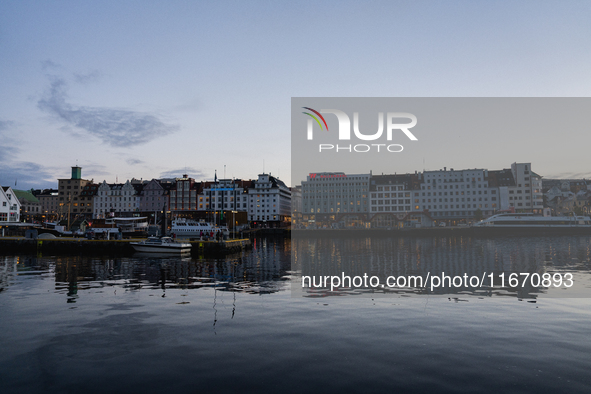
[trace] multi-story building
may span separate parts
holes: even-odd
[[[174,186],[171,189],[169,195],[169,207],[173,216],[185,216],[182,215],[191,211],[195,212],[198,208],[198,201],[197,197],[201,191],[201,183],[197,182],[186,174],[184,174],[182,178],[176,178]]]
[[[444,170],[434,171],[424,171],[421,180],[420,192],[413,192],[413,208],[420,210],[428,210],[431,216],[438,221],[456,221],[474,218],[476,216],[489,216],[499,209],[499,188],[489,182],[488,169],[475,169],[454,171],[453,169],[447,170],[444,166]]]
[[[122,184],[107,184],[105,180],[100,185],[94,198],[94,211],[93,218],[98,219],[113,217],[130,217],[139,214],[139,198],[136,190],[129,180]]]
[[[198,196],[198,218],[212,222],[221,223],[227,225],[231,228],[238,226],[246,225],[248,221],[247,213],[248,211],[248,189],[254,186],[254,181],[250,180],[232,179],[216,179],[212,182],[203,182],[201,185],[201,192]]]
[[[248,189],[254,186],[254,181],[249,180],[231,179],[222,179],[212,182],[203,182],[202,191],[199,197],[198,209],[201,211],[219,210],[241,211],[248,212]]]
[[[268,174],[263,173],[258,175],[258,179],[254,182],[254,186],[248,190],[248,219],[251,224],[256,227],[263,226],[273,227],[286,226],[291,222],[291,193],[289,188],[279,179]]]
[[[73,166],[72,169],[71,178],[67,179],[58,179],[58,215],[62,218],[66,220],[71,224],[78,218],[89,218],[93,214],[88,209],[86,200],[82,201],[80,198],[80,193],[89,181],[81,178],[81,167]]]
[[[542,177],[531,170],[531,163],[513,163],[511,166],[511,171],[515,180],[515,186],[509,187],[508,191],[509,195],[509,206],[514,207],[516,211],[521,211],[537,213],[542,213],[543,206]]]
[[[398,221],[404,218],[411,213],[420,211],[419,195],[421,174],[416,174],[372,175],[370,182],[370,200],[369,205],[370,213],[369,217],[372,227],[392,227],[396,225]]]
[[[98,192],[99,185],[91,182],[85,185],[80,193],[79,197],[80,201],[80,210],[84,212],[87,219],[92,218],[94,214],[94,203],[95,197]]]
[[[307,176],[307,180],[302,182],[302,225],[324,226],[335,223],[340,223],[345,226],[360,226],[367,222],[369,210],[369,190],[371,174],[346,174],[342,172],[325,172],[321,173],[311,173]]]
[[[58,189],[45,189],[43,190],[37,190],[34,194],[40,202],[42,211],[42,216],[45,221],[53,221],[58,219],[60,210],[59,199],[59,194]]]
[[[420,211],[420,205],[418,199],[418,195],[420,188],[420,174],[403,174],[399,175],[375,175],[371,177],[370,194],[370,212],[373,214],[383,212],[405,212]]]
[[[173,185],[171,181],[153,179],[144,185],[142,191],[139,196],[139,210],[142,212],[155,212],[168,211],[169,208],[168,203],[169,203],[168,199],[170,190]]]
[[[0,189],[0,225],[6,225],[11,223],[15,223],[20,221],[20,213],[21,205],[15,193],[10,186],[6,187],[2,186]]]

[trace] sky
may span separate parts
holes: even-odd
[[[265,170],[291,186],[291,97],[588,97],[591,90],[591,4],[587,1],[306,1],[50,1],[0,0],[0,184],[20,189],[57,187],[57,178],[68,178],[74,165],[82,166],[82,178],[111,182],[188,175],[198,180],[212,180],[217,169],[218,177],[252,179]],[[588,155],[591,132],[581,132],[574,142],[531,133],[531,138],[546,138],[555,149],[552,160],[532,162],[533,170],[545,177],[591,177]],[[470,156],[451,165],[445,152],[430,154],[429,170],[443,167],[500,169],[527,160],[527,144],[523,145],[524,157],[516,157],[513,150]],[[396,173],[415,172],[417,163],[397,163]],[[489,135],[481,134],[466,149],[485,144]]]

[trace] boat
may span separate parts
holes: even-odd
[[[472,227],[479,228],[491,228],[514,229],[591,229],[591,218],[587,216],[541,216],[528,213],[505,213],[494,215],[475,224]]]
[[[123,237],[130,238],[141,238],[147,236],[148,225],[148,221],[147,217],[131,217],[127,218],[119,218],[97,219],[93,220],[87,230],[95,234],[100,234],[108,238],[113,237],[120,233],[121,233]]]
[[[138,242],[131,242],[130,244],[136,252],[153,253],[174,253],[179,254],[183,253],[190,252],[192,245],[189,243],[183,243],[174,241],[171,237],[150,237],[144,241]]]
[[[169,231],[179,237],[199,237],[202,235],[205,237],[209,237],[212,233],[216,234],[218,231],[222,231],[223,235],[226,236],[230,233],[227,226],[218,226],[214,224],[206,222],[199,222],[191,219],[181,218],[177,218],[172,221],[171,230]]]

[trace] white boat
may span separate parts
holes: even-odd
[[[496,228],[557,228],[569,228],[574,229],[578,228],[582,229],[587,228],[591,228],[591,218],[587,216],[538,216],[533,214],[525,213],[521,214],[517,213],[507,213],[494,215],[473,225],[473,227]]]
[[[190,252],[192,245],[189,243],[182,243],[174,241],[171,237],[150,237],[146,240],[141,242],[131,242],[130,244],[136,252],[153,253],[175,253],[179,254],[181,253]]]
[[[203,237],[209,237],[213,233],[215,235],[218,231],[222,231],[223,234],[227,236],[229,233],[227,226],[217,226],[211,223],[205,222],[198,222],[194,220],[182,218],[177,218],[172,221],[171,229],[170,231],[179,237],[199,237],[203,234]]]

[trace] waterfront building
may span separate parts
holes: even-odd
[[[82,201],[80,198],[80,194],[82,190],[90,181],[81,178],[81,167],[72,166],[71,178],[58,179],[58,218],[67,220],[68,228],[72,223],[78,219],[90,218],[92,211],[88,211],[87,200]]]
[[[542,214],[543,205],[542,177],[531,170],[531,163],[513,163],[511,166],[511,171],[515,180],[515,186],[508,187],[509,199],[509,206],[514,208],[517,211],[530,212]]]
[[[202,191],[199,195],[198,209],[201,211],[215,211],[224,210],[248,212],[248,189],[254,186],[254,181],[250,180],[230,179],[220,179],[213,182],[203,182]]]
[[[141,192],[139,195],[139,210],[143,213],[157,216],[163,211],[169,211],[169,195],[170,191],[173,186],[173,182],[170,180],[165,180],[153,179],[147,182],[143,187]]]
[[[99,185],[94,183],[91,181],[85,185],[80,193],[80,212],[84,212],[85,219],[89,219],[93,217],[94,213],[94,203],[95,197],[98,192]]]
[[[509,188],[516,186],[513,172],[509,169],[505,169],[501,170],[488,170],[488,178],[489,186],[493,188],[498,188],[498,197],[496,201],[498,203],[493,212],[493,214],[500,210],[501,211],[514,211],[514,208],[510,205],[509,196]]]
[[[258,179],[254,183],[254,187],[248,188],[248,221],[255,227],[277,227],[286,226],[291,223],[291,193],[289,188],[278,178],[271,175],[263,173],[258,175]]]
[[[14,190],[14,193],[18,199],[21,205],[20,210],[20,220],[31,223],[42,218],[42,207],[38,199],[29,191],[18,190]]]
[[[43,190],[37,190],[33,193],[37,198],[41,205],[42,215],[43,221],[54,221],[58,219],[60,209],[59,200],[59,193],[58,189],[45,189]]]
[[[444,170],[434,171],[424,171],[418,205],[419,209],[428,210],[433,218],[439,222],[444,221],[453,224],[461,220],[490,216],[499,208],[499,188],[489,182],[488,169],[473,169],[456,171],[452,168],[448,171],[444,166]]]
[[[4,225],[12,223],[20,222],[20,215],[21,205],[15,193],[10,186],[2,186],[0,189],[0,225]]]
[[[197,212],[197,195],[199,195],[201,191],[201,182],[196,182],[185,173],[182,178],[176,178],[174,186],[170,189],[169,198],[169,206],[174,218],[175,216],[183,216],[182,214],[190,211]]]
[[[201,183],[201,192],[198,196],[198,218],[211,222],[227,225],[230,229],[238,226],[245,226],[248,222],[248,190],[254,186],[254,181],[250,180],[232,179],[217,179],[217,175],[213,182],[209,181]]]
[[[369,219],[372,228],[389,227],[399,226],[400,222],[406,222],[410,225],[410,213],[421,212],[421,206],[419,200],[421,174],[416,173],[414,174],[372,175],[370,182]],[[429,216],[425,216],[425,223],[420,223],[421,215],[416,216],[419,220],[418,224],[425,225],[428,221],[431,226],[431,220]]]
[[[98,187],[96,195],[94,197],[94,210],[93,217],[96,219],[102,219],[112,217],[131,217],[139,214],[139,199],[136,188],[128,180],[123,184],[108,184],[104,180]]]
[[[340,227],[365,226],[368,220],[369,208],[369,190],[371,174],[346,174],[342,172],[322,172],[320,173],[310,173],[302,184],[302,225],[309,227],[320,227],[336,225]]]

